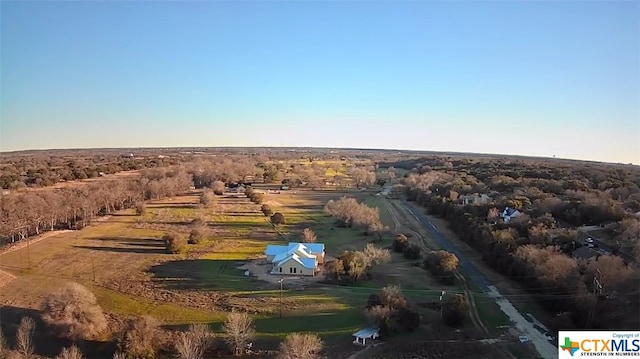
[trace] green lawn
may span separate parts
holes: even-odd
[[[510,321],[508,317],[498,306],[493,298],[486,294],[482,293],[480,289],[474,284],[468,281],[477,310],[482,322],[489,331],[491,335],[498,335],[504,331],[504,328],[499,328],[502,326],[510,325]]]
[[[291,315],[284,312],[283,318],[277,317],[256,318],[254,322],[257,332],[264,336],[284,338],[289,332],[313,332],[321,336],[342,335],[350,336],[353,332],[362,327],[364,323],[363,310],[358,308],[351,308],[327,313],[320,312],[312,313],[305,315]]]
[[[99,287],[91,286],[90,288],[95,295],[103,309],[109,312],[115,312],[126,315],[135,316],[150,315],[168,324],[178,324],[198,322],[220,322],[224,320],[224,313],[194,309],[168,303],[163,303],[159,304],[147,299],[125,294]]]

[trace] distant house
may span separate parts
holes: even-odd
[[[585,246],[586,247],[581,247],[572,252],[572,256],[574,259],[583,260],[589,260],[593,258],[595,258],[601,255],[601,253],[589,247]]]
[[[264,252],[268,260],[273,266],[270,274],[288,274],[314,276],[318,270],[318,266],[324,262],[324,254],[325,256],[324,244],[320,243],[301,243],[293,242],[286,245],[268,245]]]
[[[522,213],[517,210],[509,207],[505,207],[505,209],[500,213],[500,217],[504,220],[505,223],[509,223],[511,219],[512,219],[520,215]]]
[[[482,205],[488,203],[491,199],[492,198],[485,194],[483,194],[473,193],[475,194],[462,196],[461,201],[462,205]]]

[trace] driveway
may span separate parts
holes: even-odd
[[[493,298],[502,311],[509,317],[515,328],[530,339],[540,356],[544,358],[555,358],[558,354],[558,349],[549,342],[540,331],[533,327],[533,323],[529,322],[525,318],[512,304],[507,298],[503,297],[492,283],[474,267],[472,263],[436,228],[421,211],[423,210],[403,199],[402,204],[418,221],[429,233],[432,237],[441,247],[457,256],[459,260],[459,264],[462,269],[474,283],[484,291],[489,297]]]

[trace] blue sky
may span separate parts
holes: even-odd
[[[393,1],[145,2],[21,2],[1,1],[0,151],[40,148],[211,146],[303,146],[384,148],[515,154],[640,163],[640,2],[522,1],[397,2]]]

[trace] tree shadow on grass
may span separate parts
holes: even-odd
[[[91,240],[97,240],[107,242],[111,242],[118,246],[122,246],[123,247],[109,246],[98,246],[76,245],[73,247],[84,249],[100,251],[107,251],[119,253],[138,253],[142,254],[159,253],[166,254],[166,249],[162,239],[154,238],[137,238],[115,237],[95,237]]]
[[[149,209],[198,209],[200,205],[196,204],[187,204],[178,203],[174,204],[151,204],[147,205],[148,210]]]
[[[98,251],[104,251],[118,253],[126,253],[149,254],[167,254],[165,247],[159,248],[161,247],[155,248],[133,248],[111,247],[89,246],[74,246],[72,247],[83,249]]]
[[[32,309],[21,308],[12,306],[2,306],[0,309],[0,325],[10,347],[15,348],[15,334],[23,316],[31,317],[35,322],[35,333],[33,339],[36,354],[40,356],[52,358],[59,354],[63,348],[68,347],[74,344],[71,340],[59,338],[53,335],[41,319],[40,312]],[[108,359],[112,358],[116,348],[115,343],[89,340],[80,340],[76,344],[83,353],[85,358]]]
[[[169,289],[176,289],[221,290],[225,291],[244,290],[256,289],[256,282],[255,278],[245,276],[242,270],[236,269],[245,261],[225,260],[193,259],[195,260],[176,260],[155,265],[149,268],[149,272],[153,274],[154,280]]]

